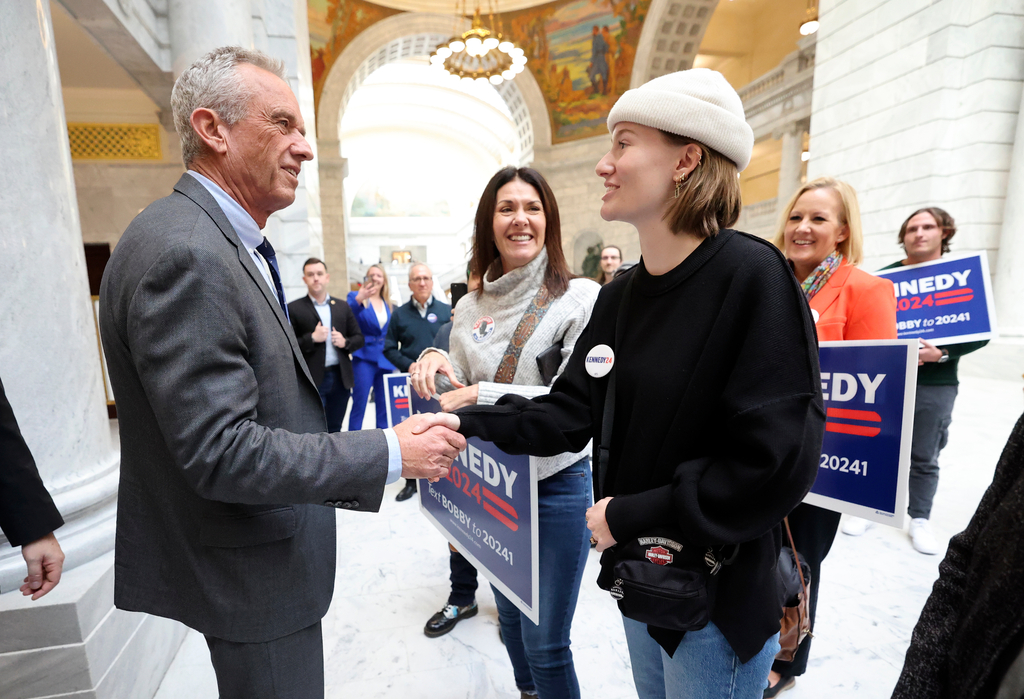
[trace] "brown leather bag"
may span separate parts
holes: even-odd
[[[774,656],[777,660],[788,662],[792,661],[801,642],[809,635],[813,636],[810,630],[809,605],[809,595],[798,553],[795,546],[787,516],[784,523],[793,557],[796,570],[799,576],[801,587],[797,604],[793,606],[785,606],[783,616],[781,620],[780,642],[781,650]],[[788,555],[784,549],[782,555]]]

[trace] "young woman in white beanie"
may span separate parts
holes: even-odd
[[[824,423],[813,318],[784,256],[768,242],[730,229],[740,211],[739,173],[749,162],[753,139],[738,96],[719,73],[697,69],[666,75],[625,93],[608,115],[613,147],[596,168],[606,185],[601,216],[635,225],[643,257],[636,267],[604,286],[565,370],[548,395],[531,400],[508,395],[490,407],[470,407],[457,411],[460,432],[490,440],[509,452],[540,455],[578,450],[592,438],[595,445],[595,503],[586,516],[602,558],[600,582],[620,602],[636,687],[641,698],[760,699],[777,649],[782,610],[777,572],[782,518],[805,496],[816,474]]]

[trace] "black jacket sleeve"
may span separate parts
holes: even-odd
[[[20,546],[34,541],[52,532],[63,524],[63,520],[42,482],[32,455],[21,433],[12,409],[0,381],[0,528],[12,546]]]
[[[288,304],[289,316],[301,353],[307,358],[315,350],[315,344],[312,338],[312,331],[315,330],[316,323],[310,324],[310,319],[307,312],[308,304],[301,298]]]

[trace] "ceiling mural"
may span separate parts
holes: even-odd
[[[629,88],[635,53],[650,0],[557,0],[550,3],[501,15],[497,21],[529,58],[528,66],[543,92],[552,130],[552,143],[558,143],[605,134],[607,114],[618,97]],[[361,0],[308,0],[311,52],[315,97],[318,103],[321,88],[334,61],[360,32],[377,22],[400,11]]]

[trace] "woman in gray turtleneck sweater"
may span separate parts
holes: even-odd
[[[554,197],[544,178],[533,169],[505,167],[492,178],[482,194],[476,216],[472,271],[483,278],[482,288],[461,299],[450,337],[450,353],[428,348],[410,368],[413,386],[421,395],[429,394],[441,390],[440,403],[446,412],[468,405],[492,404],[508,392],[531,398],[548,392],[552,377],[545,381],[537,357],[547,349],[561,345],[556,371],[560,374],[587,324],[600,287],[590,279],[573,279],[562,252],[558,211]],[[537,459],[539,527],[540,625],[536,625],[494,588],[504,642],[513,666],[517,686],[525,696],[578,698],[580,693],[569,646],[569,633],[589,547],[585,513],[592,499],[590,469],[587,446],[581,451]]]

